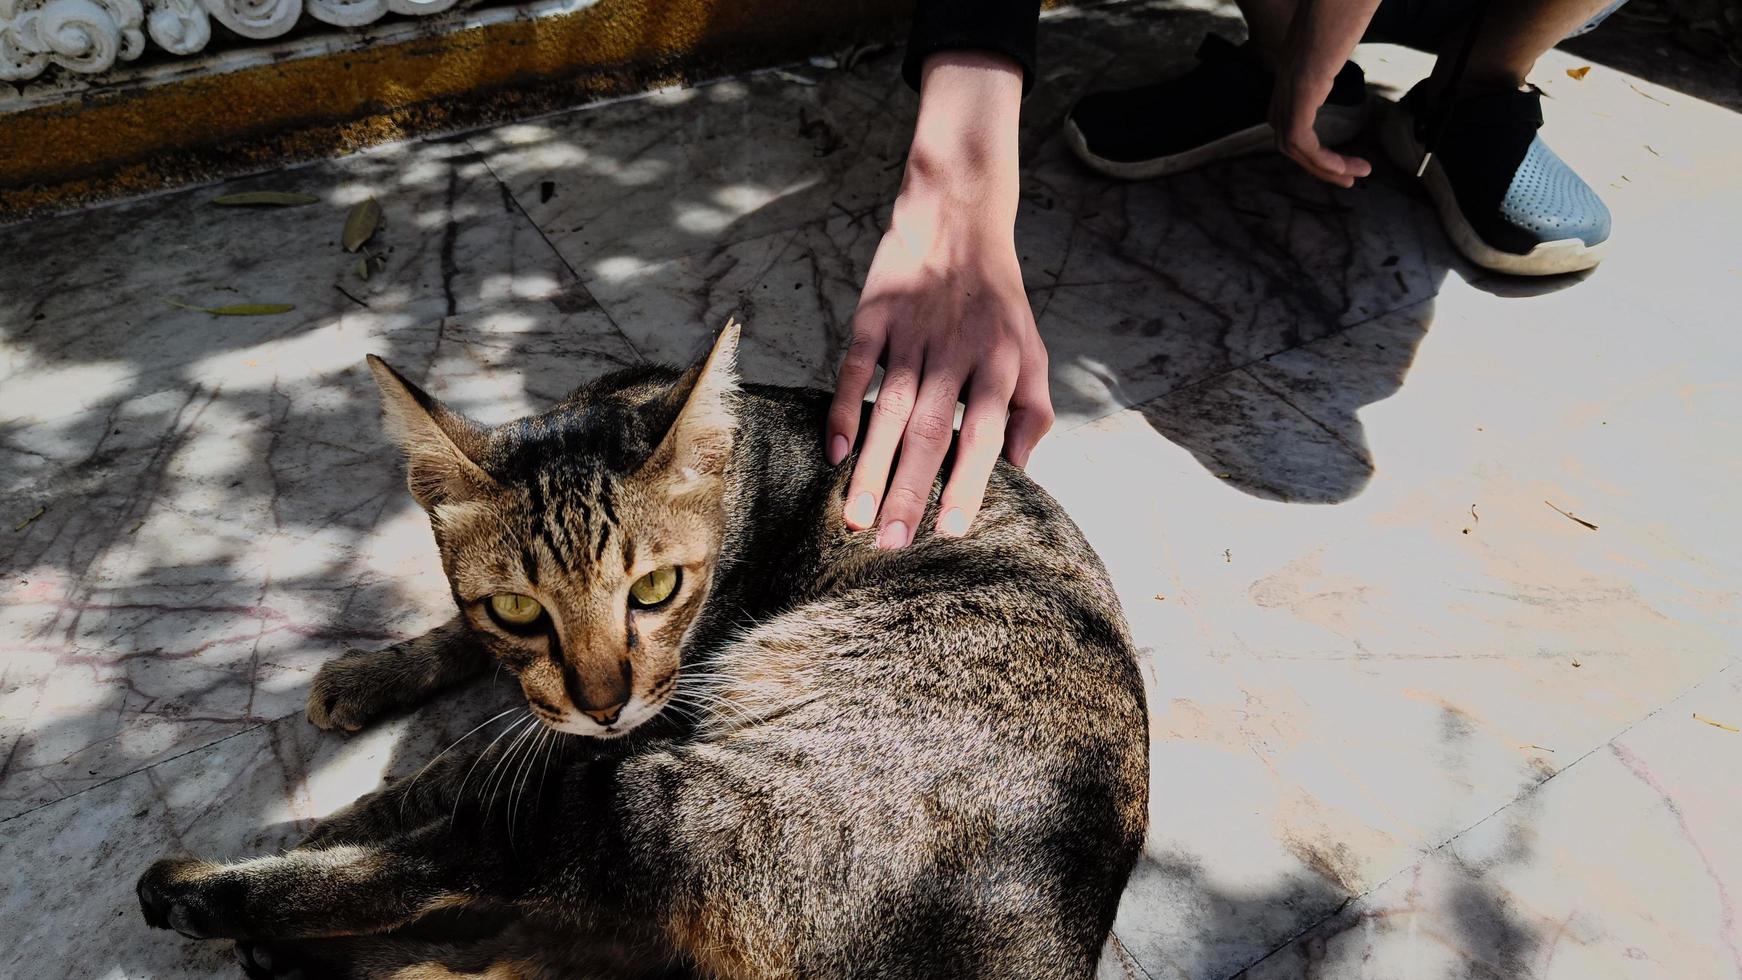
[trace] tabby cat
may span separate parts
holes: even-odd
[[[447,760],[340,810],[291,852],[233,863],[170,857],[150,866],[137,888],[146,922],[196,938],[231,938],[250,976],[371,977],[1063,978],[1092,976],[1147,826],[1147,717],[1139,671],[1120,607],[1100,561],[1058,505],[1014,467],[1000,463],[974,528],[963,538],[922,533],[908,549],[884,551],[841,519],[851,460],[830,468],[817,448],[828,400],[824,392],[740,384],[734,367],[739,330],[731,323],[689,372],[634,367],[585,386],[545,413],[487,429],[454,413],[372,356],[390,430],[407,456],[410,492],[427,511],[460,614],[434,633],[382,651],[346,653],[318,673],[308,707],[315,725],[352,729],[497,665],[517,678],[532,715],[568,746],[542,791],[497,807],[475,777],[513,749]]]

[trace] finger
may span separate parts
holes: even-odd
[[[1371,164],[1363,158],[1343,155],[1319,144],[1315,133],[1311,145],[1305,149],[1311,165],[1316,170],[1349,179],[1368,176],[1371,172]]]
[[[871,420],[849,486],[845,516],[847,525],[856,530],[864,530],[874,525],[887,486],[892,461],[913,410],[918,387],[919,358],[910,354],[891,354],[881,389],[871,410]]]
[[[1035,350],[1025,357],[1010,404],[1010,414],[1006,427],[1003,455],[1019,468],[1026,467],[1032,450],[1053,425],[1054,413],[1050,400],[1048,376],[1048,358],[1044,348],[1037,341]]]
[[[879,511],[878,547],[889,549],[905,547],[911,540],[930,500],[932,490],[944,458],[954,437],[954,414],[965,371],[928,365],[928,371],[901,442],[899,462]]]
[[[1323,146],[1310,126],[1297,128],[1278,140],[1282,151],[1318,179],[1346,188],[1352,186],[1355,178],[1371,174],[1371,166],[1365,159],[1341,155]]]
[[[986,487],[1003,447],[1010,400],[1015,388],[1017,364],[1006,368],[976,373],[970,385],[970,396],[957,440],[955,462],[941,497],[936,528],[940,534],[959,537],[967,533],[983,502]]]
[[[885,345],[887,332],[880,318],[862,315],[854,317],[851,340],[839,371],[835,393],[828,413],[825,431],[825,455],[830,465],[838,465],[849,453],[858,432],[864,397],[869,388]]]

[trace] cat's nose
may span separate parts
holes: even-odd
[[[616,722],[627,702],[623,701],[611,706],[596,709],[590,708],[582,709],[582,713],[601,725],[608,727]]]
[[[632,696],[632,667],[626,658],[613,664],[599,657],[578,664],[564,661],[563,668],[565,689],[574,707],[603,726],[613,725]],[[601,661],[609,666],[601,667]]]

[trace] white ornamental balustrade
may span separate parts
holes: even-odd
[[[142,8],[138,0],[0,0],[0,80],[15,81],[37,77],[51,64],[76,72],[93,73],[109,69],[117,59],[131,60],[143,53]]]
[[[376,22],[390,13],[423,17],[451,9],[459,0],[145,0],[0,0],[0,81],[21,82],[36,79],[51,67],[82,75],[95,75],[142,56],[149,43],[172,55],[185,56],[201,53],[212,39],[212,19],[245,39],[263,40],[280,37],[297,24],[305,12],[315,20],[339,27],[358,27]]]

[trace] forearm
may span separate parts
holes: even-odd
[[[1322,53],[1326,62],[1333,61],[1339,66],[1361,39],[1381,0],[1301,0],[1289,25],[1285,50],[1296,55],[1307,52]]]
[[[1001,55],[1015,63],[1021,72],[1024,91],[1032,85],[1036,61],[1036,31],[1040,0],[918,0],[903,65],[904,76],[910,86],[918,90],[921,86],[924,63],[934,55],[949,51],[974,50]]]
[[[902,186],[902,198],[910,202],[923,199],[935,207],[971,207],[982,209],[987,220],[1013,226],[1018,193],[1018,140],[1022,82],[1021,68],[1009,59],[992,53],[966,50],[941,52],[926,59],[922,75],[920,108]]]

